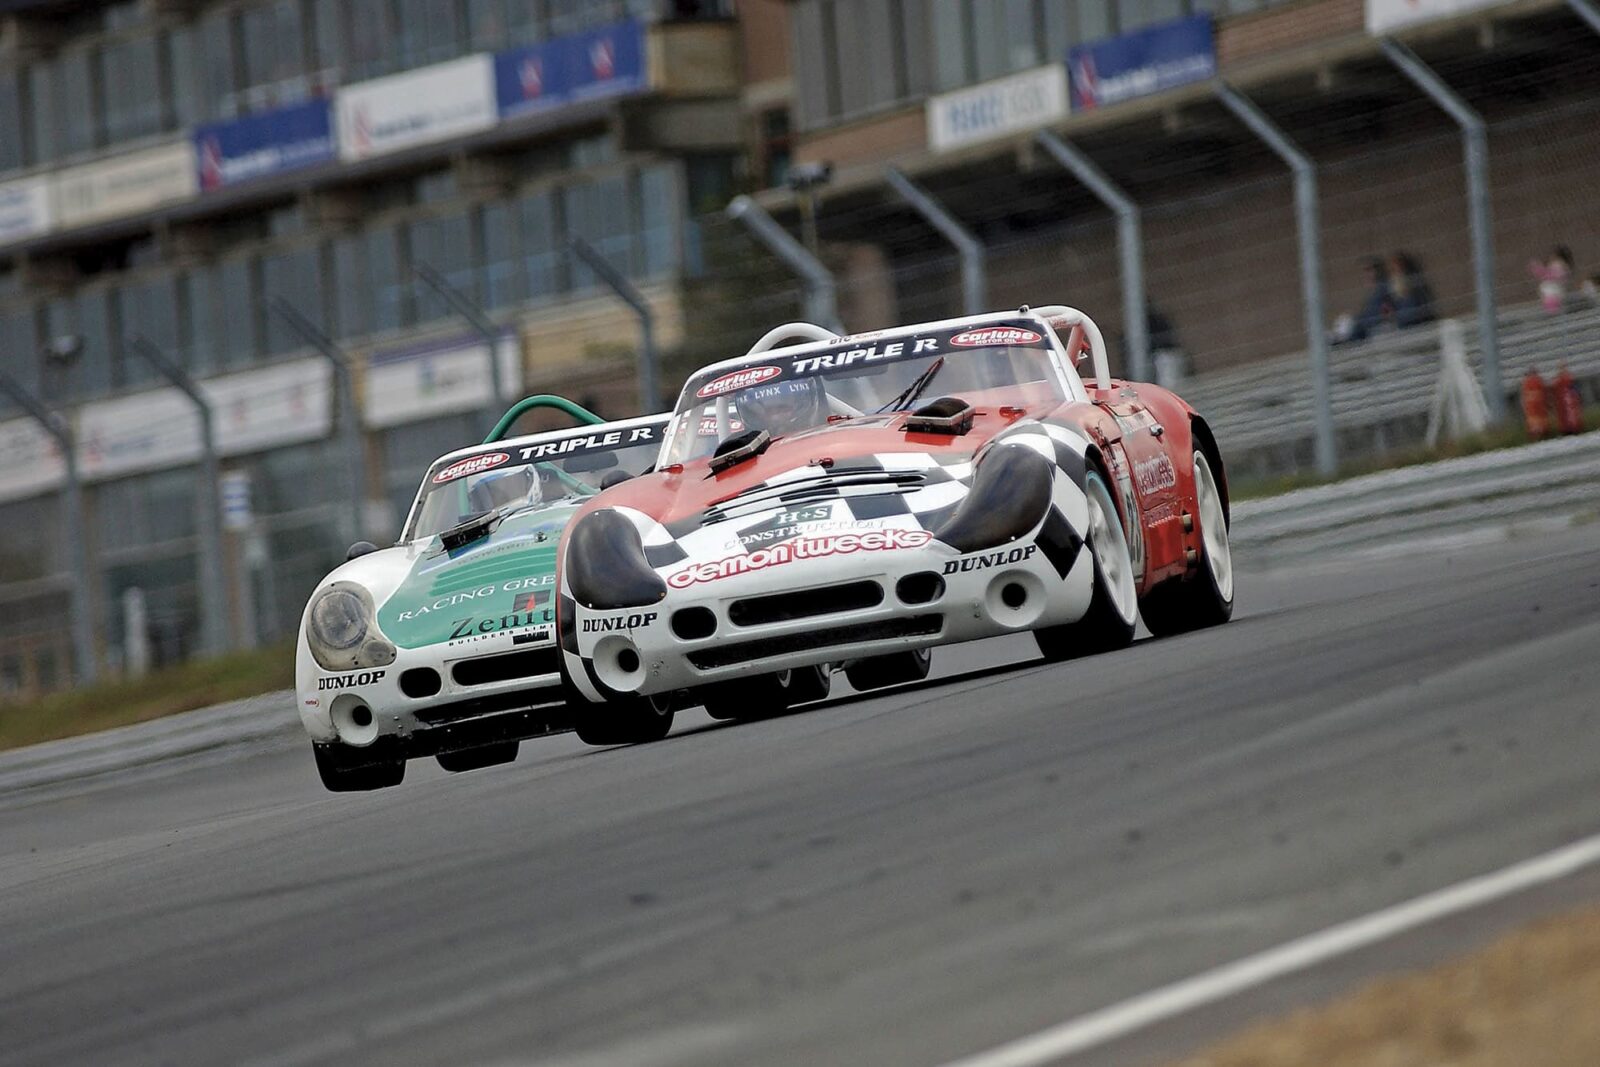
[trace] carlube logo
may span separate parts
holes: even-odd
[[[1041,335],[1029,330],[1011,327],[998,327],[966,331],[951,338],[949,344],[962,347],[982,347],[1008,345],[1021,345],[1036,344],[1042,340]]]
[[[508,453],[498,452],[469,457],[451,464],[437,473],[433,479],[434,484],[441,484],[465,476],[481,472],[506,462],[511,458]]]
[[[696,395],[701,399],[709,398],[744,389],[767,381],[782,374],[780,366],[762,366],[742,368],[712,380],[699,388]]]

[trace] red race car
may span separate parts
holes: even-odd
[[[776,328],[741,358],[705,368],[685,383],[655,471],[591,499],[568,526],[561,547],[557,628],[569,679],[594,705],[574,708],[580,736],[601,745],[664,736],[674,708],[699,703],[717,718],[754,717],[824,696],[838,668],[859,691],[923,678],[934,646],[1028,630],[1051,660],[1119,648],[1130,643],[1138,616],[1158,636],[1225,622],[1234,606],[1226,479],[1217,443],[1202,417],[1166,388],[1111,379],[1101,332],[1087,316],[1069,307],[1027,308],[842,337],[803,322]],[[1088,355],[1094,378],[1084,382],[1076,369]]]

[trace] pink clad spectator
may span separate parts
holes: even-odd
[[[1538,281],[1541,303],[1545,311],[1552,314],[1559,313],[1565,308],[1569,286],[1574,273],[1574,267],[1571,254],[1567,246],[1554,246],[1542,262],[1538,260],[1530,261],[1530,271]]]

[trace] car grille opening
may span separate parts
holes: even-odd
[[[696,669],[706,670],[746,663],[792,653],[905,637],[934,636],[943,631],[943,614],[933,613],[828,628],[743,642],[724,643],[689,653],[688,658]]]
[[[710,609],[698,606],[677,610],[671,617],[671,626],[675,635],[684,640],[696,640],[711,636],[715,632],[717,624],[716,616]]]
[[[937,600],[945,592],[945,584],[942,576],[934,572],[917,572],[903,577],[896,583],[896,595],[905,604],[924,604]]]
[[[752,626],[874,607],[883,602],[883,591],[878,582],[867,580],[812,589],[735,600],[729,607],[729,620],[739,626]]]
[[[566,700],[565,691],[562,686],[553,685],[535,689],[494,693],[426,707],[414,713],[415,720],[427,727],[441,726],[489,715],[535,708],[548,708],[559,710]]]
[[[541,649],[519,651],[459,661],[451,667],[453,680],[460,686],[476,686],[541,675],[553,674],[559,672],[560,652],[555,646]]]
[[[438,672],[431,667],[410,668],[400,674],[399,687],[404,695],[413,699],[420,699],[433,696],[440,692],[442,685],[442,679]]]

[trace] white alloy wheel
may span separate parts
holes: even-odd
[[[1137,604],[1133,571],[1130,555],[1115,506],[1104,483],[1097,474],[1091,474],[1086,481],[1086,495],[1089,507],[1089,525],[1088,538],[1097,568],[1096,580],[1104,583],[1104,589],[1114,610],[1121,619],[1131,625],[1137,617]]]
[[[1194,454],[1194,467],[1200,526],[1206,554],[1206,561],[1219,594],[1224,601],[1233,601],[1234,582],[1229,535],[1221,495],[1210,467],[1203,453],[1197,450]]]

